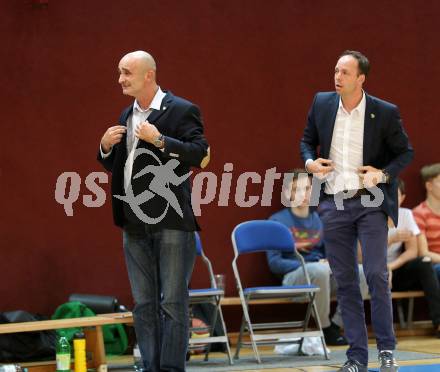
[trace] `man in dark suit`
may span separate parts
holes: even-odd
[[[108,128],[101,139],[98,159],[112,175],[112,202],[114,222],[123,229],[123,241],[126,263],[135,305],[133,312],[135,329],[144,366],[147,371],[184,371],[189,332],[188,295],[188,286],[196,254],[194,230],[200,230],[191,207],[190,167],[205,167],[209,160],[209,148],[203,133],[203,126],[198,106],[161,89],[156,82],[156,63],[151,55],[141,50],[124,55],[119,64],[119,81],[124,94],[135,98],[134,103],[122,112],[118,125]]]
[[[394,105],[369,95],[362,88],[370,67],[368,59],[357,51],[346,51],[340,57],[336,65],[334,78],[336,92],[319,93],[315,96],[301,143],[301,153],[308,171],[316,175],[314,179],[320,186],[319,213],[324,225],[324,238],[328,259],[338,286],[337,295],[341,308],[346,337],[350,345],[347,354],[347,361],[339,372],[367,372],[368,349],[364,310],[359,284],[359,276],[357,266],[357,241],[361,244],[364,269],[371,297],[371,310],[372,324],[376,335],[381,372],[393,372],[399,369],[392,354],[395,347],[391,296],[388,283],[387,258],[387,215],[397,224],[398,210],[396,176],[412,160],[413,152],[402,124],[398,108]]]

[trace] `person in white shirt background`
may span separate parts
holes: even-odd
[[[390,281],[393,291],[422,290],[424,291],[430,314],[437,335],[440,339],[440,286],[436,275],[434,271],[430,257],[426,256],[418,256],[417,237],[420,232],[411,210],[400,207],[405,199],[405,186],[403,181],[399,178],[398,183],[399,221],[396,228],[389,219],[387,263],[390,274]]]

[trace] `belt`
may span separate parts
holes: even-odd
[[[348,199],[352,199],[360,197],[363,195],[371,195],[371,193],[365,188],[360,188],[362,189],[352,190],[344,190],[334,194],[330,194],[324,193],[327,197],[331,197],[343,199],[347,200]]]

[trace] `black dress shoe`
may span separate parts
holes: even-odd
[[[336,324],[332,323],[329,327],[323,328],[323,331],[326,344],[330,346],[339,346],[348,345],[348,343],[346,339],[343,335],[341,335],[340,329]]]

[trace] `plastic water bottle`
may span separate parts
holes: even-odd
[[[8,364],[3,364],[5,365],[0,365],[0,372],[20,372],[27,371],[27,369],[26,368],[22,368],[20,365]]]
[[[139,345],[136,343],[133,349],[134,371],[140,372],[143,371],[143,364],[140,352]]]
[[[78,333],[75,333],[73,342],[74,346],[74,366],[75,372],[87,372],[86,359],[86,342],[84,333],[80,332],[76,332]]]
[[[57,372],[65,372],[71,370],[70,366],[71,362],[71,348],[69,342],[65,336],[62,334],[58,337],[56,347],[56,368]]]

